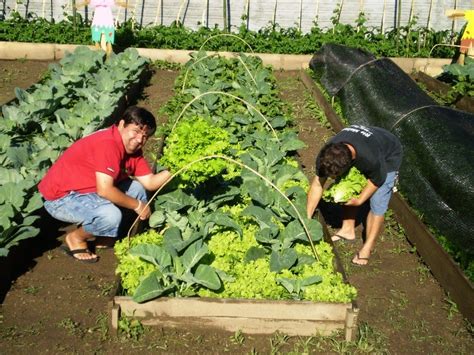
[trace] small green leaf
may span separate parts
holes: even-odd
[[[194,274],[194,280],[195,282],[204,286],[212,290],[218,290],[221,286],[221,282],[218,275],[215,270],[215,269],[208,265],[200,264],[197,268]]]
[[[174,285],[166,287],[163,284],[163,282],[160,277],[160,273],[157,271],[153,271],[143,280],[137,288],[132,298],[135,302],[140,303],[150,300],[163,295],[174,289]]]

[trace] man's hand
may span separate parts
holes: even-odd
[[[134,210],[139,216],[140,220],[145,220],[149,218],[151,214],[151,210],[149,206],[150,205],[148,205],[142,201],[138,200],[138,206]]]
[[[321,178],[316,175],[313,180],[310,186],[310,190],[308,191],[307,200],[307,219],[311,219],[318,204],[321,198],[323,191],[323,187],[327,178]]]
[[[353,198],[351,199],[344,204],[346,206],[359,206],[363,204],[365,202],[363,201],[362,201],[358,198]]]

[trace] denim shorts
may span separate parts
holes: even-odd
[[[383,185],[379,187],[370,199],[370,206],[371,212],[375,215],[379,216],[383,216],[387,210],[389,204],[393,189],[397,180],[398,172],[394,171],[395,172],[389,172]]]
[[[123,210],[108,200],[101,197],[96,193],[85,193],[81,194],[73,191],[67,195],[58,199],[50,201],[46,200],[43,205],[50,215],[59,220],[65,222],[81,225],[85,231],[95,236],[114,237],[118,236],[122,220]],[[146,203],[147,199],[146,189],[137,181],[131,180],[125,180],[117,186],[120,190],[129,196],[140,200]]]

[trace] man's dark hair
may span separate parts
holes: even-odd
[[[352,157],[351,152],[348,147],[345,143],[340,142],[338,143],[330,143],[325,146],[320,152],[318,156],[319,164],[318,171],[318,175],[322,177],[336,177],[340,176],[349,170],[352,163]]]
[[[136,124],[141,128],[145,126],[149,129],[149,134],[152,136],[156,129],[156,123],[155,118],[152,113],[144,108],[136,106],[129,106],[125,111],[117,123],[118,124],[120,120],[124,120],[126,126],[129,124]]]

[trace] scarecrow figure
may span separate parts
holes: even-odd
[[[115,29],[114,18],[112,12],[112,8],[117,5],[118,6],[127,7],[126,3],[110,0],[85,0],[85,2],[78,5],[75,7],[78,8],[84,6],[89,6],[93,8],[94,12],[91,29],[92,36],[92,40],[94,43],[96,48],[102,48],[106,53],[108,58],[112,52],[112,45],[114,44],[115,36]]]
[[[464,65],[465,56],[467,55],[474,58],[474,10],[468,10],[452,9],[445,12],[446,16],[453,19],[457,17],[464,17],[467,22],[462,35],[461,40],[460,54],[457,62],[462,65]]]

